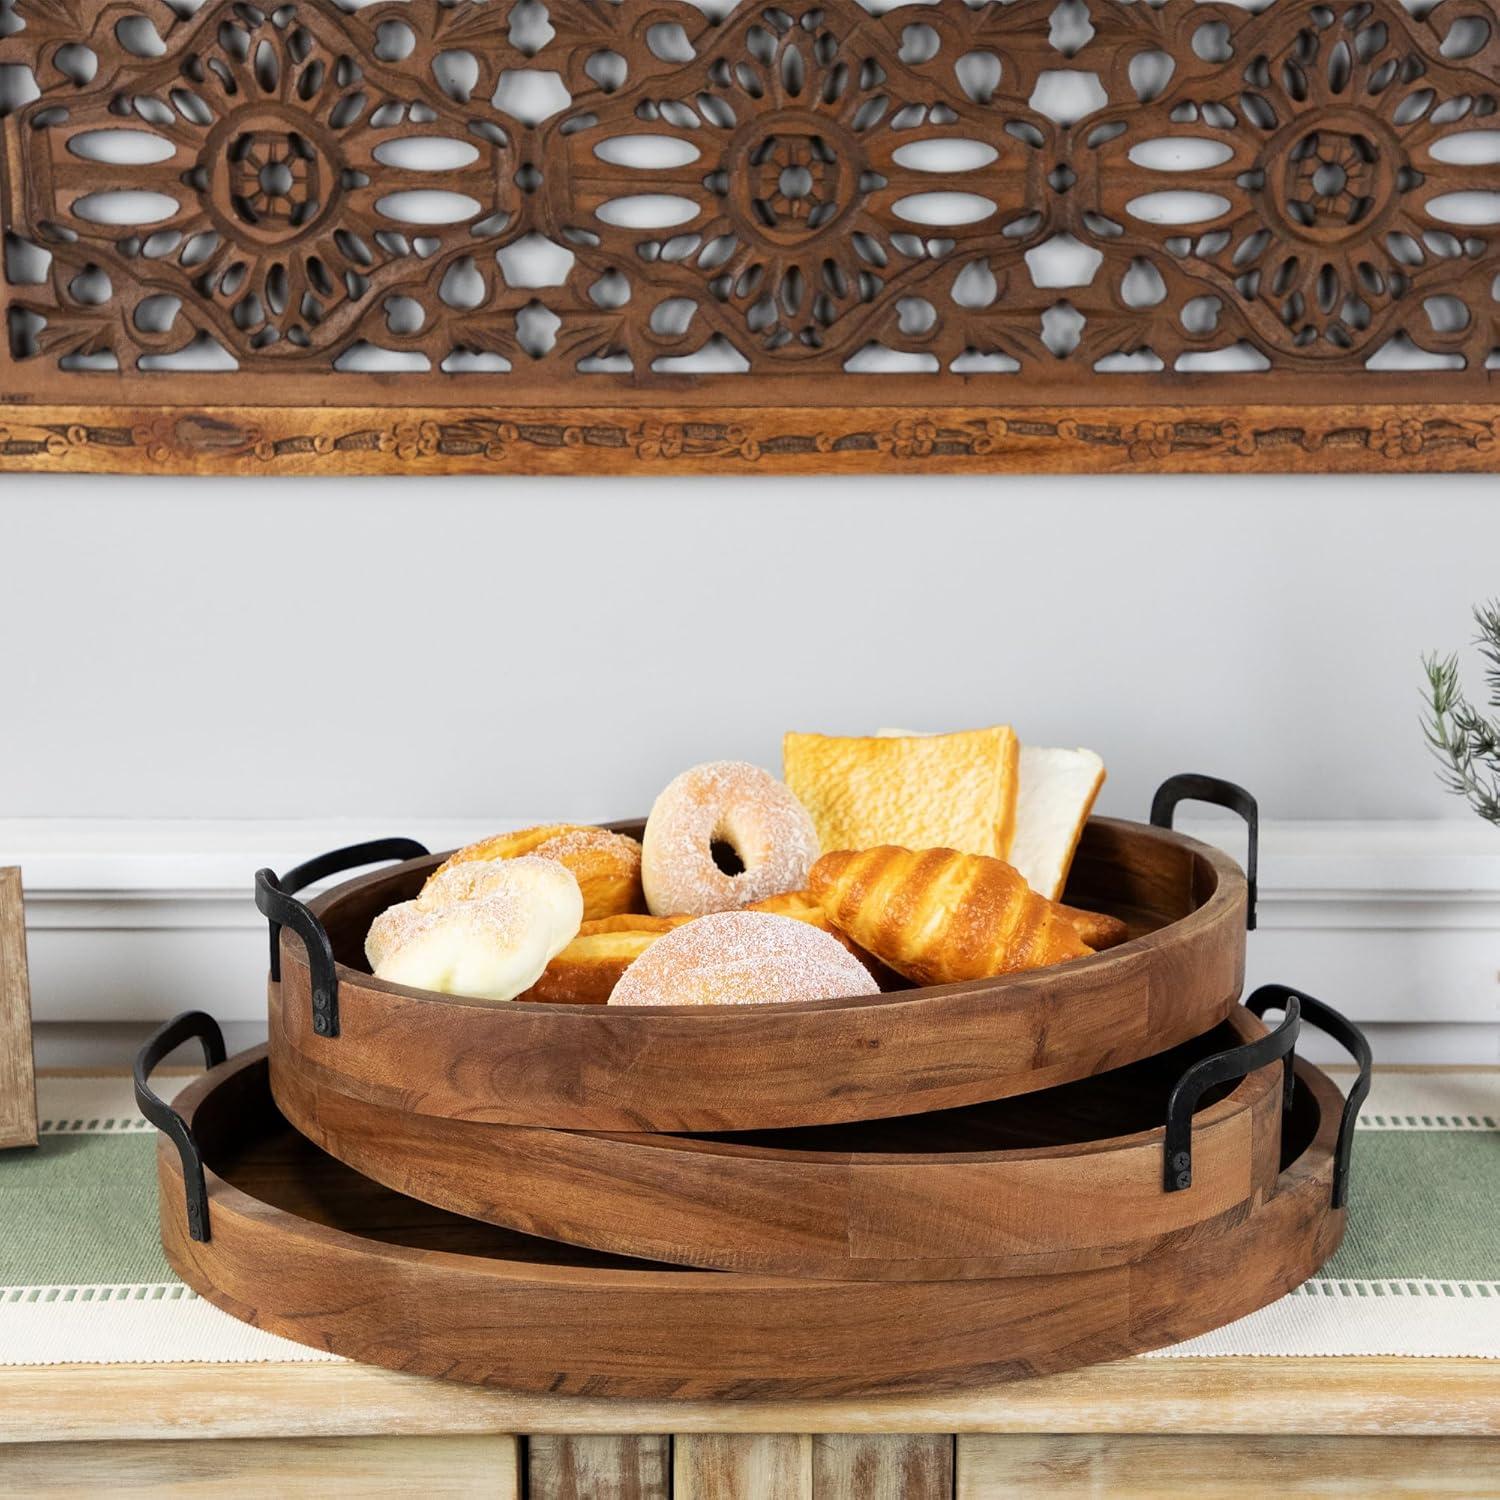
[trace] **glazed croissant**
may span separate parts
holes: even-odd
[[[1123,944],[1129,937],[1129,926],[1121,919],[1111,914],[1093,911],[1057,903],[1057,908],[1075,930],[1086,945],[1094,951],[1100,951]]]
[[[810,872],[810,890],[839,929],[899,973],[922,985],[982,978],[1056,963],[1092,952],[1057,905],[1034,893],[1015,869],[999,859],[942,849],[917,851],[887,845],[860,852],[841,851],[823,855]]]

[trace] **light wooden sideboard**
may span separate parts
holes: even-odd
[[[0,1369],[0,1494],[50,1500],[65,1496],[238,1496],[539,1500],[1009,1500],[1013,1497],[1233,1497],[1306,1492],[1327,1495],[1500,1497],[1500,1361],[1415,1358],[1141,1358],[1026,1382],[942,1397],[763,1403],[628,1402],[512,1395],[350,1364],[129,1365]]]

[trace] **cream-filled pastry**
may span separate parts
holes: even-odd
[[[577,934],[583,917],[583,898],[576,878],[566,866],[548,859],[525,856],[490,863],[494,869],[466,874],[468,895],[453,894],[457,886],[428,886],[416,900],[394,905],[374,920],[367,936],[366,954],[376,978],[441,993],[507,1001],[533,986],[548,964]]]

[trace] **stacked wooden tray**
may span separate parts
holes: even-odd
[[[137,1059],[137,1097],[166,1134],[159,1155],[163,1242],[184,1280],[229,1312],[295,1339],[378,1364],[519,1389],[639,1397],[740,1397],[935,1390],[1050,1371],[1141,1351],[1200,1333],[1262,1306],[1313,1273],[1341,1238],[1352,1119],[1368,1080],[1369,1052],[1357,1030],[1309,995],[1269,986],[1239,1005],[1250,889],[1233,861],[1166,828],[1094,819],[1082,844],[1066,899],[1125,917],[1133,935],[1122,947],[1051,970],[852,1000],[718,1010],[491,1004],[429,994],[374,980],[361,963],[364,932],[376,912],[413,894],[438,859],[401,840],[358,847],[258,881],[260,905],[273,922],[269,1045],[226,1062],[216,1025],[200,1012],[170,1022]],[[1339,1036],[1362,1064],[1348,1100],[1292,1051],[1306,1019]],[[212,1069],[169,1108],[148,1085],[154,1062],[190,1035],[201,1037]],[[322,877],[384,857],[401,861],[301,903],[294,892]],[[1247,804],[1238,790],[1192,777],[1163,791]]]

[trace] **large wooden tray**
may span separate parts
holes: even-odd
[[[594,1249],[687,1265],[847,1280],[993,1277],[1096,1268],[1139,1260],[1197,1228],[1244,1217],[1273,1190],[1279,1173],[1284,1064],[1296,1035],[1295,1016],[1272,1034],[1250,1010],[1239,1008],[1206,1035],[1124,1068],[1033,1094],[931,1114],[851,1124],[723,1135],[605,1134],[458,1121],[372,1104],[271,1068],[272,1095],[288,1122],[334,1157],[384,1185],[462,1215]],[[1191,1081],[1176,1110],[1189,1123],[1189,1164],[1167,1162],[1168,1104],[1184,1077]],[[1193,1104],[1193,1070],[1217,1080]]]
[[[303,918],[303,937],[286,925],[274,950],[269,1032],[277,1078],[395,1110],[468,1121],[590,1130],[703,1131],[783,1128],[942,1110],[1046,1088],[1153,1055],[1210,1029],[1230,1011],[1242,991],[1247,907],[1246,877],[1226,854],[1165,828],[1095,817],[1085,829],[1066,895],[1071,903],[1118,914],[1129,922],[1133,938],[1116,948],[1056,967],[989,980],[808,1004],[712,1008],[499,1004],[438,995],[374,979],[363,961],[364,937],[375,915],[414,894],[442,856],[415,857],[346,882],[304,906],[278,891],[270,893],[284,919]],[[326,965],[315,986],[305,938]],[[639,835],[640,821],[610,825]]]
[[[237,1317],[300,1342],[387,1367],[516,1389],[638,1398],[797,1396],[940,1390],[1037,1374],[1120,1357],[1199,1334],[1263,1306],[1312,1274],[1340,1242],[1345,1215],[1334,1199],[1342,1099],[1321,1072],[1298,1061],[1296,1096],[1285,1123],[1282,1170],[1273,1195],[1246,1217],[1191,1235],[1140,1262],[1090,1271],[993,1279],[846,1283],[644,1265],[478,1223],[391,1192],[338,1163],[291,1129],[273,1107],[263,1047],[217,1066],[178,1097],[175,1110],[150,1109],[186,1149],[163,1137],[157,1154],[162,1235],[169,1262],[190,1286]],[[201,1166],[202,1194],[194,1213],[186,1206]]]

